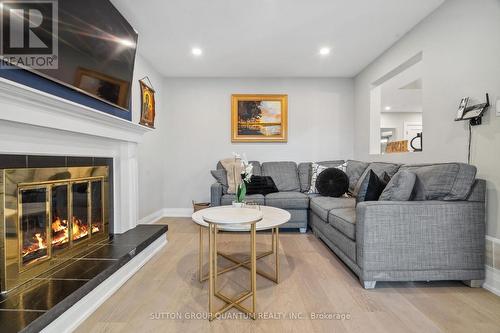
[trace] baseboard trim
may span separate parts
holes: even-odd
[[[192,208],[164,208],[164,216],[167,217],[191,217],[193,210]]]
[[[160,210],[154,212],[144,217],[139,220],[139,224],[152,224],[164,217],[164,209],[160,209]]]
[[[144,217],[139,220],[139,224],[152,224],[165,217],[191,217],[193,210],[192,208],[163,208],[150,214]]]
[[[126,264],[80,300],[42,330],[41,333],[58,332],[62,333],[73,332],[86,319],[103,303],[110,297],[146,263],[167,244],[166,234],[161,236]]]
[[[483,288],[499,296],[500,296],[500,270],[489,266],[485,266],[486,268],[486,272],[485,270],[486,275],[484,285],[483,283]]]

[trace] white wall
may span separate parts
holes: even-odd
[[[359,74],[355,79],[355,122],[354,155],[356,159],[367,160],[391,160],[401,162],[427,162],[456,161],[467,162],[467,131],[466,122],[453,122],[461,96],[471,96],[478,102],[484,100],[484,92],[489,92],[493,104],[500,96],[500,0],[448,0],[439,8]],[[423,152],[385,155],[381,156],[369,155],[370,87],[373,82],[420,51],[423,51],[423,125],[424,131]],[[498,208],[500,204],[500,173],[498,172],[500,163],[500,119],[495,116],[494,107],[483,118],[483,125],[473,128],[472,161],[478,168],[478,176],[487,180],[488,186],[488,235],[500,238],[500,217]]]
[[[209,172],[221,158],[230,157],[232,152],[245,153],[250,160],[268,161],[289,160],[298,162],[307,161],[350,158],[353,154],[352,147],[353,121],[353,81],[349,79],[193,79],[170,78],[164,80],[163,93],[163,122],[162,131],[166,131],[165,141],[157,150],[166,157],[165,168],[165,208],[186,208],[191,206],[191,200],[202,201],[209,201],[209,186],[214,181]],[[231,97],[235,93],[253,93],[288,94],[289,114],[289,128],[288,143],[231,143],[230,131]]]
[[[166,128],[165,123],[165,114],[162,106],[164,99],[162,92],[163,78],[140,54],[137,54],[134,70],[134,78],[132,88],[132,121],[137,124],[140,120],[141,104],[141,97],[140,88],[138,80],[147,75],[151,81],[155,90],[156,114],[155,126],[156,130],[146,134],[143,142],[139,144],[138,150],[139,158],[139,218],[143,218],[163,208],[163,196],[164,190],[163,186],[164,170],[164,154],[161,149]]]
[[[396,130],[395,135],[390,139],[393,141],[404,140],[404,122],[422,122],[422,112],[382,112],[380,116],[380,128],[395,128]]]

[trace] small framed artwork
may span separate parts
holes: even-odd
[[[232,94],[231,125],[231,138],[232,142],[287,142],[288,128],[288,95],[268,95],[254,94],[250,95],[236,94]]]
[[[141,92],[141,111],[140,124],[149,127],[154,128],[155,114],[155,92],[152,87],[148,85],[141,80],[139,80],[140,84]]]
[[[129,82],[113,77],[85,68],[78,68],[76,73],[75,86],[80,89],[95,96],[100,99],[107,101],[120,107],[128,110],[128,103],[127,99],[129,86]]]

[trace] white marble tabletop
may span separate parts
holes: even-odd
[[[192,220],[196,223],[204,227],[208,227],[208,223],[205,220],[218,225],[218,229],[224,231],[249,231],[251,223],[256,223],[256,230],[267,230],[283,224],[289,221],[291,217],[290,213],[285,210],[278,208],[266,206],[257,206],[252,205],[242,208],[237,208],[230,206],[220,206],[203,209],[192,214]]]

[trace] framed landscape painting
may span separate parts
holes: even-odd
[[[288,122],[288,114],[287,95],[260,95],[258,94],[248,95],[232,94],[232,119],[231,124],[232,142],[287,142]]]

